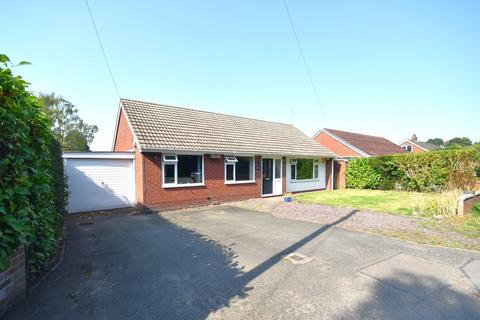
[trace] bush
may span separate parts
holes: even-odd
[[[53,140],[48,119],[42,111],[35,96],[27,91],[27,83],[19,76],[14,76],[9,67],[11,63],[7,56],[0,54],[0,142],[0,209],[0,270],[5,268],[9,263],[9,258],[12,250],[22,243],[27,249],[27,265],[32,281],[47,268],[56,251],[58,231],[63,209],[61,200],[54,198],[54,190],[59,189],[60,184],[56,185],[52,176],[58,176],[59,150],[52,156]],[[56,212],[55,206],[61,210]]]
[[[472,210],[472,214],[475,216],[479,216],[480,218],[480,203],[476,203],[475,205],[474,203]]]
[[[379,172],[376,171],[371,164],[368,158],[357,158],[350,162],[345,173],[346,175],[346,182],[347,188],[366,189],[374,189],[378,188],[381,177]]]
[[[369,158],[359,158],[351,160],[346,171],[347,187],[362,189],[366,188],[387,190],[398,189],[413,191],[435,191],[459,189],[464,190],[471,190],[475,184],[476,176],[476,171],[480,163],[480,152],[477,148],[472,147],[455,150],[443,150],[414,154],[410,153]]]
[[[67,204],[68,196],[67,184],[66,179],[64,173],[63,161],[62,156],[62,151],[60,143],[55,139],[53,139],[50,144],[50,152],[52,156],[52,164],[50,170],[51,170],[50,175],[51,174],[53,181],[53,204],[56,212],[63,216]]]

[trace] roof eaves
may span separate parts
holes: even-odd
[[[357,152],[363,156],[366,157],[370,157],[372,156],[368,154],[362,150],[354,146],[343,139],[325,129],[322,129],[320,133],[323,132],[340,142],[346,146]]]

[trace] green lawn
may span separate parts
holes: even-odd
[[[370,190],[366,190],[344,189],[345,190],[324,191],[307,193],[301,194],[295,197],[296,200],[309,203],[321,204],[333,206],[347,207],[377,211],[400,214],[407,215],[411,214],[413,199],[415,197],[429,197],[429,194],[409,192],[390,191]]]

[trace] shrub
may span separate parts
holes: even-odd
[[[50,144],[50,152],[52,156],[52,164],[50,169],[51,171],[50,173],[52,177],[53,181],[53,204],[56,212],[62,216],[65,212],[68,197],[67,182],[64,173],[63,161],[62,156],[62,149],[60,143],[55,139],[53,139]]]
[[[54,196],[55,185],[51,175],[58,175],[58,168],[52,167],[56,160],[58,165],[58,150],[54,160],[51,149],[53,141],[47,117],[43,114],[35,96],[27,91],[27,83],[19,76],[14,76],[9,67],[11,63],[7,56],[0,54],[0,142],[0,209],[0,270],[5,268],[9,263],[9,257],[13,249],[22,243],[27,249],[27,264],[32,280],[48,267],[52,257],[56,252],[58,226],[61,221],[61,215],[55,210],[55,206],[62,206],[60,199],[55,205]]]
[[[346,171],[347,187],[360,189],[367,188],[390,190],[395,189],[414,191],[436,191],[458,189],[471,190],[475,184],[476,176],[476,171],[480,163],[480,152],[478,148],[471,147],[454,150],[443,150],[413,154],[403,154],[378,157],[355,159],[350,162]]]
[[[371,164],[368,158],[356,158],[358,159],[351,160],[349,164],[345,173],[346,175],[347,188],[366,189],[374,189],[378,188],[381,177],[380,173],[375,170]]]
[[[475,216],[479,216],[480,218],[480,203],[476,203],[475,205],[474,203],[472,210],[472,214]]]

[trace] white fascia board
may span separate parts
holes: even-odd
[[[62,154],[62,158],[67,159],[134,159],[136,155],[132,152],[65,152]]]

